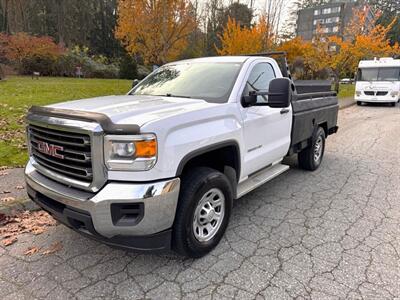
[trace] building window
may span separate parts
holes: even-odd
[[[325,8],[322,10],[322,14],[330,14],[331,12],[331,8]]]
[[[330,18],[326,18],[324,22],[326,24],[334,23],[338,23],[340,20],[340,18],[338,17],[332,17]]]
[[[337,7],[333,7],[325,8],[322,10],[322,14],[326,14],[339,13],[341,11],[341,7],[339,6]],[[315,10],[314,13],[315,15]]]
[[[314,25],[323,24],[325,23],[325,20],[323,19],[315,19],[313,22]]]
[[[320,33],[325,34],[330,32],[330,28],[326,27],[322,27],[318,29],[314,29],[313,32],[314,34],[318,34],[318,33],[320,34],[322,34]]]
[[[319,9],[315,9],[317,10],[314,10],[314,14],[315,16],[320,15],[321,11]]]

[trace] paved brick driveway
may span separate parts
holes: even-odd
[[[307,298],[317,299],[358,298],[379,299],[400,297],[400,107],[366,107],[351,107],[340,112],[340,133],[328,140],[327,152],[322,167],[314,173],[305,172],[295,168],[238,201],[227,233],[219,247],[209,255],[199,260],[183,259],[174,255],[139,255],[114,249],[86,239],[62,226],[58,226],[44,234],[37,236],[27,235],[20,237],[19,242],[5,249],[0,247],[0,299],[42,298],[53,299],[77,298],[81,299],[108,298],[123,299],[150,298],[154,299],[233,298],[245,299],[264,298],[272,299]],[[46,257],[36,254],[28,258],[21,254],[30,246],[47,247],[55,241],[62,241],[63,249],[57,253]]]

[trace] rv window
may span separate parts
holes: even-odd
[[[384,67],[386,68],[369,68],[359,69],[358,72],[358,81],[400,81],[400,68],[388,67]]]
[[[358,81],[376,81],[378,77],[378,68],[367,68],[365,69],[359,69],[358,72]]]
[[[400,79],[400,68],[381,68],[379,71],[378,81],[399,81]]]

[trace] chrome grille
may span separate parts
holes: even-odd
[[[93,175],[91,151],[91,140],[89,135],[80,133],[70,132],[42,127],[30,124],[28,128],[28,134],[29,132],[31,154],[38,164],[45,168],[69,178],[89,183],[93,181]],[[57,151],[55,155],[49,151],[43,151],[43,145],[49,148],[57,147]]]
[[[386,96],[388,93],[388,91],[379,91],[375,94],[378,96]]]
[[[364,91],[365,95],[370,96],[386,96],[388,93],[388,91],[365,91],[365,93]]]

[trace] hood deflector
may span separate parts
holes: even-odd
[[[140,134],[140,127],[135,124],[117,124],[113,123],[111,119],[106,115],[101,113],[84,111],[63,109],[47,107],[36,106],[32,106],[28,112],[27,119],[29,120],[29,115],[42,115],[52,117],[57,117],[67,119],[77,120],[89,122],[93,122],[98,123],[102,127],[104,132],[108,134]]]

